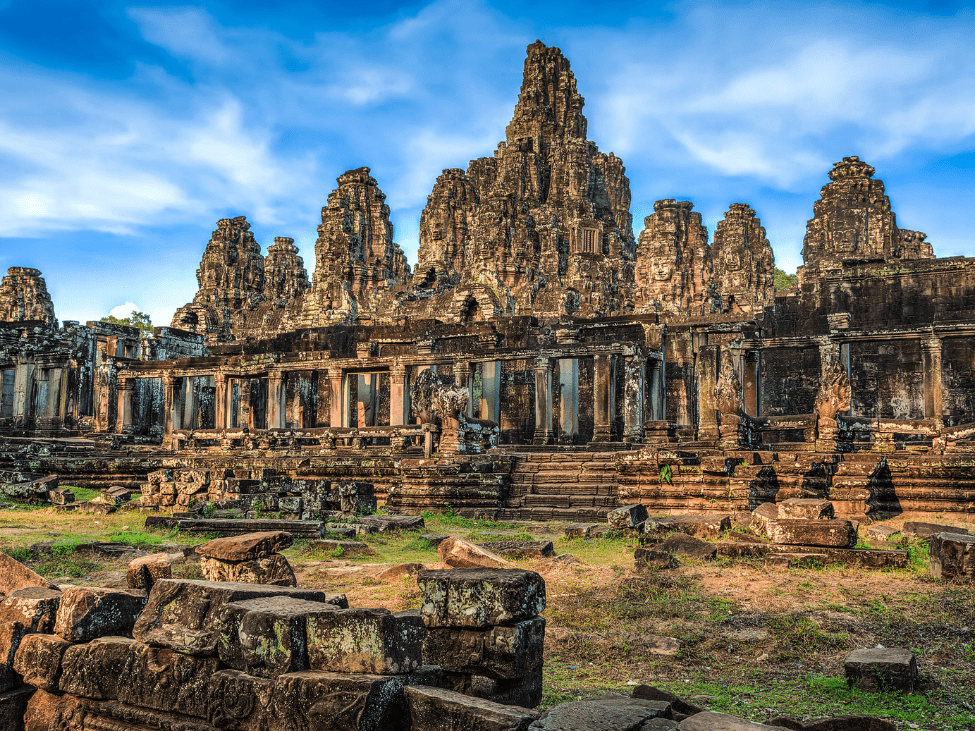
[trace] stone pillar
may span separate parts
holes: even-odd
[[[348,420],[344,419],[345,413],[345,407],[347,399],[343,391],[344,379],[341,369],[329,369],[329,379],[331,388],[330,397],[330,426],[336,428],[347,426]]]
[[[759,418],[761,414],[761,384],[760,351],[752,350],[744,353],[743,385],[743,407],[746,414],[754,418]]]
[[[197,386],[197,377],[187,376],[183,378],[183,399],[182,420],[181,422],[182,428],[191,430],[199,428],[199,402]]]
[[[238,403],[238,417],[237,422],[239,427],[245,427],[251,431],[254,427],[254,416],[251,401],[251,390],[252,380],[249,378],[243,378],[239,380]]]
[[[130,378],[124,378],[119,380],[118,389],[118,404],[116,428],[116,432],[122,434],[131,433],[133,430],[132,417],[132,398],[134,390],[134,379]]]
[[[559,360],[559,390],[560,442],[565,443],[572,443],[579,433],[579,360],[575,358],[565,358]]]
[[[228,402],[229,394],[227,375],[219,372],[214,375],[215,385],[215,429],[220,430],[228,428]]]
[[[29,414],[29,407],[28,400],[31,389],[30,384],[34,376],[34,364],[19,362],[16,364],[14,392],[13,413],[15,423],[22,422]]]
[[[286,392],[283,372],[270,372],[268,379],[267,416],[267,425],[269,429],[280,429],[285,428],[286,406]]]
[[[941,428],[943,421],[943,384],[942,361],[942,340],[932,333],[930,337],[922,341],[923,388],[924,400],[924,418],[929,419],[936,419],[937,427]]]
[[[645,358],[638,353],[632,356],[626,356],[624,363],[625,380],[624,387],[624,440],[633,443],[643,443],[644,437],[645,372]]]
[[[408,394],[406,386],[406,367],[402,365],[393,365],[390,370],[390,426],[406,425],[409,410],[408,403]]]
[[[716,392],[720,363],[720,345],[702,345],[699,349],[696,360],[697,397],[699,420],[698,439],[703,441],[719,439],[719,429],[717,417],[717,407]]]
[[[611,416],[612,386],[612,360],[609,354],[601,354],[594,357],[595,364],[594,371],[594,442],[607,442],[611,440],[612,432]]]
[[[535,417],[536,424],[533,442],[536,445],[546,445],[551,443],[553,436],[552,423],[553,419],[552,396],[552,363],[547,357],[539,357],[536,362],[535,373]]]
[[[465,413],[468,417],[472,415],[473,411],[473,403],[471,391],[472,387],[471,370],[470,363],[466,361],[460,361],[454,364],[454,373],[457,386],[465,389],[468,393],[468,401]]]
[[[500,424],[500,405],[502,365],[500,361],[486,361],[481,363],[482,373],[482,395],[479,412],[482,419],[490,420]]]
[[[167,374],[162,377],[162,382],[164,390],[164,405],[163,412],[164,416],[163,433],[163,446],[169,448],[172,444],[172,436],[174,429],[174,404],[175,396],[174,389],[175,385],[173,376]]]

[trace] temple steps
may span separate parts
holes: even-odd
[[[504,502],[499,515],[502,520],[548,520],[603,521],[607,513],[619,505],[616,463],[614,452],[564,452],[546,453],[529,452],[512,454],[516,461],[511,473],[508,497]]]

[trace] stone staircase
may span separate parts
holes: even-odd
[[[549,453],[513,453],[515,460],[507,499],[503,501],[499,519],[508,520],[535,520],[604,521],[607,513],[618,506],[618,487],[614,452],[566,452]]]

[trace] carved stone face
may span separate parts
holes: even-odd
[[[741,269],[742,265],[741,257],[738,251],[731,247],[726,249],[723,257],[725,266],[727,270],[732,271]]]
[[[650,269],[651,277],[653,281],[661,282],[668,281],[672,278],[674,271],[674,264],[670,259],[659,255],[653,258]]]

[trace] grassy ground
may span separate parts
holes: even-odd
[[[610,691],[627,692],[632,684],[647,683],[668,689],[701,706],[763,721],[783,714],[805,719],[847,714],[866,714],[894,719],[900,729],[975,729],[975,585],[951,585],[929,577],[925,544],[910,544],[913,561],[908,569],[878,571],[842,566],[796,569],[766,566],[762,561],[686,562],[678,569],[637,576],[632,571],[633,540],[621,537],[567,540],[555,526],[546,536],[527,534],[524,526],[428,515],[426,532],[491,540],[490,532],[505,531],[523,539],[553,538],[558,554],[570,554],[578,561],[516,560],[514,565],[539,571],[546,579],[548,598],[544,705]],[[76,554],[72,547],[85,540],[117,541],[151,551],[202,542],[206,537],[143,529],[144,514],[124,511],[108,516],[56,512],[51,508],[26,507],[0,511],[0,547],[54,580],[107,584],[124,578],[125,560],[100,560]],[[406,562],[433,565],[438,561],[435,546],[414,534],[365,537],[374,554],[347,557],[319,550],[300,540],[286,552],[304,586],[345,592],[354,606],[383,606],[396,610],[420,606],[414,577],[408,574],[389,579],[381,572]],[[909,647],[918,657],[922,686],[915,695],[865,693],[847,689],[843,676],[842,658],[853,649],[878,646]],[[177,565],[176,575],[200,579],[198,564],[190,562]],[[28,550],[30,544],[54,541],[57,548],[39,557]],[[659,654],[667,643],[656,638],[677,638],[677,654]]]

